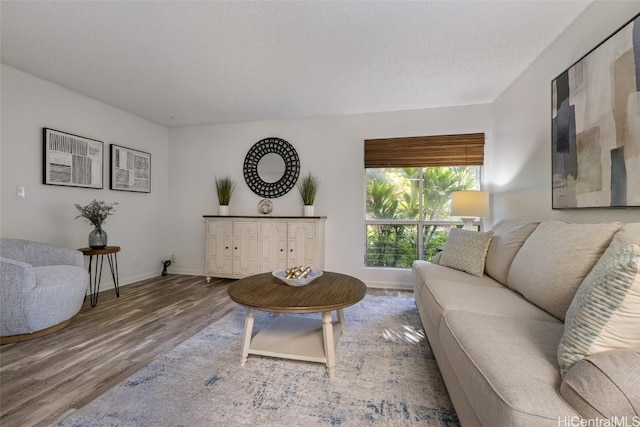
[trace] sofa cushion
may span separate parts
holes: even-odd
[[[433,333],[437,335],[437,328],[439,324],[441,315],[444,309],[434,297],[430,288],[431,283],[435,281],[442,281],[455,284],[459,283],[479,289],[493,288],[506,289],[506,288],[488,276],[484,275],[480,277],[470,275],[464,272],[447,267],[438,265],[427,261],[417,260],[413,263],[412,270],[414,281],[414,295],[418,306],[425,330],[428,335]]]
[[[462,271],[454,269],[427,261],[419,260],[413,261],[412,271],[414,278],[414,283],[425,282],[434,279],[439,279],[457,282],[467,283],[473,285],[493,287],[501,287],[503,286],[493,279],[485,275],[481,276],[472,276]]]
[[[558,343],[563,331],[563,323],[521,318],[506,318],[487,314],[458,311],[446,311],[440,324],[439,335],[442,347],[450,364],[454,366],[457,380],[464,385],[465,393],[479,420],[486,426],[557,426],[559,418],[576,416],[575,411],[556,393],[561,383],[555,355]]]
[[[565,330],[558,349],[558,362],[562,376],[579,360],[593,353],[615,349],[640,348],[640,246],[632,244],[603,259],[586,278],[578,290],[567,312]]]
[[[509,317],[528,318],[559,323],[558,319],[531,303],[515,292],[503,286],[490,287],[474,284],[437,279],[430,279],[420,293],[427,293],[425,304],[429,316],[434,325],[439,325],[442,313],[450,311],[466,311],[493,315],[503,317]]]
[[[568,371],[561,383],[560,392],[561,396],[585,419],[607,419],[627,417],[629,422],[640,414],[640,350],[615,350],[597,353],[579,361]]]
[[[492,232],[479,232],[467,230],[462,230],[453,228],[450,232],[438,264],[466,272],[475,276],[483,276],[486,255],[492,236]]]
[[[509,270],[514,259],[524,242],[540,223],[517,219],[503,219],[496,224],[493,229],[493,236],[491,240],[486,257],[485,271],[490,276],[502,284],[507,285]]]
[[[628,223],[623,226],[614,236],[609,246],[603,255],[602,259],[606,256],[616,252],[626,246],[630,244],[635,243],[640,245],[640,223]]]
[[[544,221],[531,234],[517,254],[509,271],[508,286],[519,292],[532,302],[563,321],[568,308],[579,286],[609,245],[614,235],[623,225],[619,222],[607,224],[576,224],[557,221]]]

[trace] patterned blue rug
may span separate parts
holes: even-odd
[[[285,426],[355,426],[370,425],[393,426],[455,426],[459,424],[429,345],[424,336],[413,297],[367,296],[359,304],[345,309],[346,329],[338,344],[336,373],[333,379],[327,378],[324,364],[270,358],[250,355],[245,367],[240,367],[240,349],[245,309],[239,308],[190,338],[58,424],[62,426]],[[270,319],[270,314],[257,311],[254,331],[264,326]]]

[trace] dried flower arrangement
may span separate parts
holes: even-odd
[[[94,225],[97,229],[101,229],[103,223],[109,215],[113,215],[115,212],[115,207],[118,203],[112,203],[108,204],[103,201],[98,201],[95,199],[86,206],[81,206],[78,204],[74,204],[80,213],[75,219],[80,218],[85,218],[90,223]]]

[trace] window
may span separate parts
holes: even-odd
[[[449,215],[451,193],[457,190],[480,190],[484,145],[484,134],[471,134],[428,137],[400,138],[365,141],[366,201],[366,256],[365,265],[369,267],[383,267],[410,268],[414,259],[431,260],[446,241],[448,230],[451,226],[463,226],[460,220]]]
[[[479,190],[481,168],[477,166],[405,168],[366,169],[366,220],[367,234],[366,267],[389,267],[410,268],[414,259],[424,259],[431,260],[446,241],[447,229],[453,225],[463,225],[458,219],[449,216],[451,192],[461,190]]]

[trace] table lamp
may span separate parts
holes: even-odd
[[[473,226],[473,222],[476,218],[483,217],[487,217],[489,214],[489,193],[485,191],[456,191],[451,193],[451,215],[460,217],[464,223],[463,230],[474,230]]]

